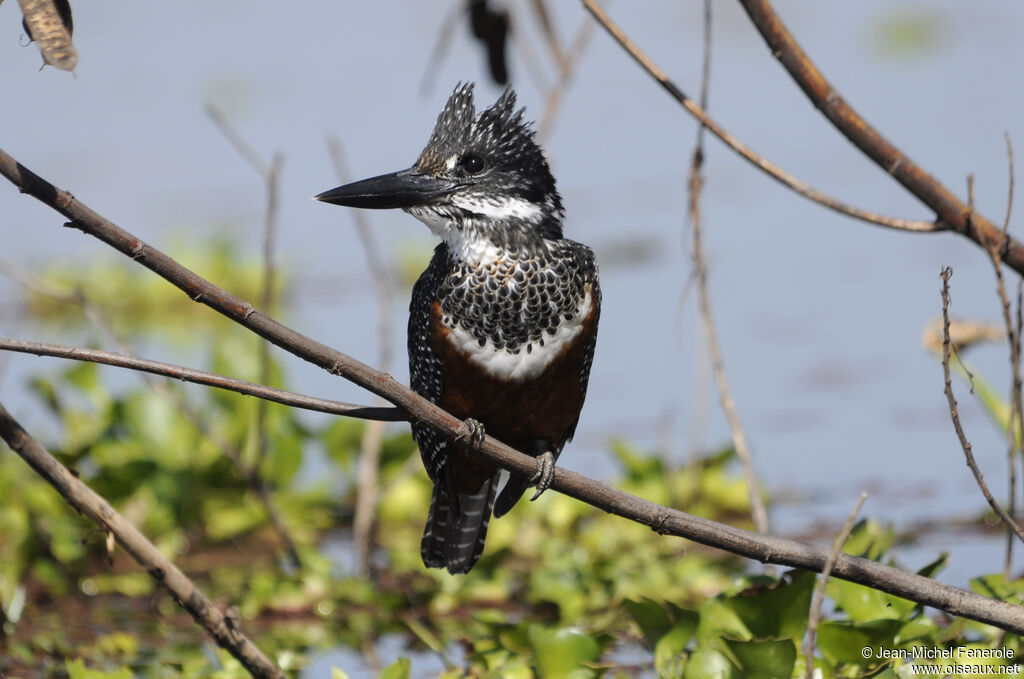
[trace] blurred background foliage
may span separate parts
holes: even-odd
[[[365,423],[303,414],[269,403],[264,414],[265,451],[256,453],[256,400],[236,394],[172,383],[160,391],[124,372],[80,362],[42,368],[31,380],[36,402],[20,409],[50,413],[36,422],[49,449],[175,560],[217,604],[236,612],[245,630],[282,668],[294,675],[346,677],[777,677],[804,676],[807,661],[801,650],[815,578],[797,571],[768,576],[735,557],[652,531],[551,491],[491,524],[486,553],[470,575],[456,577],[423,568],[417,549],[431,489],[406,426],[393,425],[382,445],[379,504],[369,578],[354,577],[351,529],[355,497],[355,467]],[[73,511],[15,455],[5,449],[0,468],[0,675],[72,677],[245,677],[236,660],[213,645],[183,611],[119,548],[108,552],[105,534]],[[258,339],[190,303],[179,291],[118,260],[85,266],[56,265],[44,275],[46,285],[70,293],[83,288],[128,340],[144,342],[155,317],[201,366],[239,378],[258,378]],[[863,647],[898,649],[970,646],[1019,650],[1020,638],[970,621],[943,619],[906,600],[833,579],[812,662],[824,677],[901,676],[902,661],[863,657]],[[624,439],[609,445],[618,470],[612,484],[648,499],[729,524],[748,525],[748,497],[730,450],[711,452],[678,467]],[[215,241],[198,252],[178,252],[179,258],[242,296],[255,297],[260,265],[237,259],[229,242]],[[300,568],[289,564],[259,498],[218,446],[228,443],[263,474],[301,558]],[[884,562],[897,537],[890,528],[863,519],[846,545],[848,552]],[[41,323],[74,323],[76,314],[37,293],[28,293],[24,304]],[[977,591],[1015,602],[1024,600],[1024,584],[989,574],[972,582]],[[182,399],[202,415],[202,429],[180,409]],[[271,383],[284,387],[288,378],[275,363]],[[941,555],[921,571],[932,576],[944,566]]]

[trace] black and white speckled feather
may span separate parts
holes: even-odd
[[[444,385],[444,367],[429,342],[430,307],[439,301],[444,325],[467,338],[466,351],[501,376],[513,379],[535,376],[579,327],[579,318],[593,306],[599,309],[601,300],[594,254],[587,246],[567,239],[550,240],[539,238],[535,243],[496,248],[501,254],[488,262],[468,262],[453,255],[445,243],[438,245],[427,269],[413,288],[408,329],[411,388],[433,402],[439,401]],[[428,427],[412,425],[428,474],[435,484],[442,481],[441,471],[447,459],[447,441]],[[596,340],[596,335],[585,348],[579,376],[581,393],[586,393]],[[558,454],[566,441],[550,441]]]

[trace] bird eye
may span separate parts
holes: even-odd
[[[485,166],[485,161],[479,155],[473,154],[468,154],[461,159],[461,166],[470,174],[476,174],[484,170]]]

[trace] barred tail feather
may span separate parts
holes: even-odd
[[[479,559],[483,551],[488,526],[495,497],[499,476],[497,472],[493,477],[485,481],[477,491],[470,493],[457,493],[457,513],[453,511],[443,484],[434,485],[427,522],[421,543],[421,556],[426,567],[445,568],[452,574],[467,573]]]

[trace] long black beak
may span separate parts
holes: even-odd
[[[381,209],[406,208],[424,205],[455,190],[458,186],[450,181],[422,174],[411,168],[406,170],[378,176],[348,184],[322,193],[314,197],[317,200],[333,204],[360,208]]]

